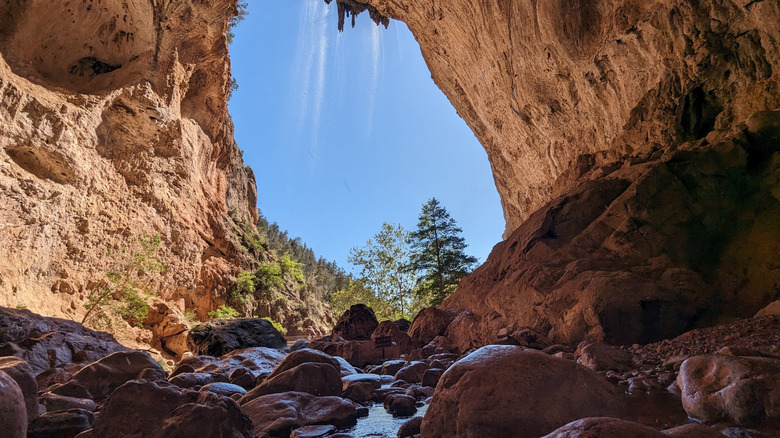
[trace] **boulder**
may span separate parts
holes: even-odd
[[[27,431],[27,410],[24,396],[16,381],[5,373],[0,371],[0,405],[0,428],[3,432],[3,435],[9,438],[25,438]]]
[[[677,379],[677,384],[682,393],[682,404],[687,414],[697,420],[707,422],[730,421],[739,425],[749,425],[768,420],[780,420],[780,360],[756,357],[740,357],[715,355],[689,357],[682,363]]]
[[[68,365],[74,363],[88,363],[96,361],[114,352],[127,350],[127,348],[119,344],[111,334],[91,330],[73,321],[64,319],[44,317],[33,313],[28,310],[19,310],[0,307],[0,355],[20,357],[30,365],[34,374],[37,375],[52,368]]]
[[[89,398],[82,398],[66,396],[48,392],[40,396],[39,399],[40,403],[44,406],[48,412],[61,411],[72,409],[79,409],[94,412],[97,406],[95,402]]]
[[[94,414],[89,410],[74,408],[71,409],[46,413],[35,419],[29,424],[27,438],[72,438],[84,431],[91,429],[94,423]]]
[[[444,335],[447,328],[454,318],[454,314],[436,307],[429,307],[421,310],[414,319],[407,333],[410,337],[414,348],[420,348],[426,345],[438,336]]]
[[[95,420],[93,438],[128,438],[141,436],[145,438],[184,438],[193,436],[248,438],[254,437],[251,421],[233,399],[214,394],[208,391],[198,392],[180,388],[166,383],[159,383],[135,380],[126,383],[114,391]]]
[[[28,421],[30,421],[39,415],[39,407],[37,398],[38,392],[38,383],[30,365],[20,358],[11,356],[12,357],[0,357],[0,371],[4,372],[16,381],[24,395]]]
[[[358,372],[347,360],[342,357],[338,356],[333,356],[339,363],[341,368],[340,372],[343,377],[354,374],[357,374]]]
[[[389,394],[384,401],[384,408],[394,416],[401,417],[406,417],[414,415],[417,411],[415,398],[406,394]]]
[[[240,400],[240,404],[245,404],[254,399],[269,394],[280,393],[293,391],[307,393],[317,396],[331,396],[342,395],[342,381],[339,373],[332,365],[325,363],[303,363],[287,370],[268,378],[259,385],[248,392]]]
[[[290,347],[290,352],[292,352],[305,348],[309,348],[309,341],[308,341],[304,339],[299,339],[291,346]]]
[[[581,364],[595,371],[606,371],[610,370],[617,371],[624,371],[630,368],[632,359],[631,353],[621,350],[600,342],[592,342],[584,341],[578,348]]]
[[[373,391],[376,389],[374,383],[363,381],[359,381],[355,382],[345,382],[343,391],[341,397],[351,400],[357,403],[363,403],[370,399]]]
[[[332,433],[336,431],[336,427],[331,425],[312,425],[295,429],[290,436],[290,438],[322,438],[327,436],[331,436]]]
[[[287,355],[274,369],[268,376],[267,379],[271,379],[280,374],[304,363],[326,363],[332,366],[341,374],[341,366],[339,361],[333,357],[321,351],[307,348],[304,348],[293,352]]]
[[[242,319],[223,319],[199,324],[191,329],[187,337],[187,344],[190,351],[197,355],[206,355],[220,357],[232,351],[256,347],[264,347],[280,349],[286,347],[286,341],[283,335],[267,320],[260,318],[244,318]]]
[[[390,360],[383,363],[381,367],[381,374],[386,375],[394,375],[401,369],[409,363],[407,361],[398,359],[399,360]]]
[[[723,438],[726,436],[716,429],[700,423],[690,423],[687,424],[667,429],[661,431],[662,435],[680,438]]]
[[[606,417],[597,417],[593,418],[585,418],[571,422],[557,429],[542,438],[623,438],[627,437],[636,438],[664,438],[667,436],[652,428],[641,424],[616,418]]]
[[[425,371],[430,367],[427,363],[419,361],[414,361],[409,363],[398,371],[394,376],[395,381],[402,380],[408,383],[421,383]]]
[[[214,383],[214,375],[207,373],[182,373],[168,379],[168,383],[175,385],[181,388],[185,388],[190,389],[203,386]]]
[[[422,434],[428,438],[460,436],[504,437],[509,429],[517,436],[540,436],[551,432],[562,425],[581,418],[599,416],[620,416],[622,404],[616,389],[600,375],[582,366],[567,360],[555,358],[541,352],[517,346],[491,345],[479,349],[454,364],[441,377],[422,424]],[[544,396],[532,397],[528,394],[539,394]]]
[[[241,405],[254,424],[254,431],[256,435],[261,436],[265,434],[272,436],[288,436],[293,429],[309,425],[335,425],[338,429],[355,425],[358,417],[357,407],[353,402],[335,396],[320,397],[300,392],[285,392],[258,397]]]
[[[383,359],[393,359],[401,357],[402,354],[407,354],[410,350],[411,339],[405,332],[403,332],[394,322],[387,320],[389,321],[382,321],[376,328],[371,335],[371,340],[373,341],[379,337],[390,337],[392,342],[392,346],[384,348],[384,355]]]
[[[461,311],[451,321],[444,333],[444,337],[450,341],[449,350],[458,354],[463,354],[490,343],[491,340],[481,328],[483,322],[481,317],[469,311]]]
[[[355,374],[348,376],[342,377],[343,387],[346,388],[349,384],[359,382],[368,382],[376,389],[380,388],[382,384],[382,379],[380,376],[373,374]]]
[[[399,429],[397,435],[398,438],[411,438],[415,436],[420,434],[420,429],[423,417],[419,416],[418,417],[414,417],[403,423]]]
[[[182,312],[169,304],[158,298],[153,298],[149,311],[143,323],[144,327],[150,330],[152,334],[152,344],[155,348],[159,348],[163,351],[172,356],[181,356],[184,352],[188,351],[187,338],[187,332],[190,328],[188,321]]]
[[[140,351],[124,351],[114,353],[88,365],[73,375],[71,380],[77,382],[89,391],[95,400],[100,400],[109,394],[115,389],[126,382],[137,378],[145,369],[153,369],[160,373],[161,379],[165,380],[165,374],[161,367],[148,353]]]
[[[397,320],[393,321],[393,325],[394,323],[401,331],[405,333],[410,329],[412,322],[404,318],[402,318]]]
[[[447,353],[451,352],[453,348],[452,344],[446,337],[442,336],[436,336],[432,341],[425,345],[422,349],[423,356],[428,357],[436,354]]]
[[[235,393],[241,396],[245,395],[247,391],[242,387],[234,384],[223,382],[214,382],[201,387],[200,392],[207,391],[223,396],[228,397],[232,397]]]
[[[371,339],[371,335],[378,326],[378,322],[374,312],[371,308],[363,304],[354,304],[339,319],[333,329],[333,335],[338,336],[349,341],[362,341]]]
[[[437,384],[444,372],[444,370],[439,368],[429,368],[424,371],[421,381],[422,386],[432,387],[436,387]]]
[[[210,356],[194,356],[182,359],[177,366],[172,375],[176,374],[178,370],[189,366],[190,372],[216,374],[228,377],[238,369],[244,369],[250,372],[253,382],[261,375],[268,375],[285,358],[286,354],[274,348],[262,347],[256,347],[232,351],[218,358]]]
[[[332,356],[336,356],[344,358],[348,363],[356,367],[363,367],[370,364],[378,364],[382,363],[382,357],[381,349],[377,349],[373,341],[348,341],[335,336],[324,338],[311,342],[310,347],[324,352]]]

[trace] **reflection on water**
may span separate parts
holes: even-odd
[[[369,408],[369,416],[359,419],[356,426],[346,431],[352,434],[357,438],[371,437],[374,438],[396,438],[398,430],[402,424],[414,417],[395,418],[385,410],[383,404],[377,403]],[[427,404],[419,408],[417,412],[414,416],[424,416],[428,406]]]

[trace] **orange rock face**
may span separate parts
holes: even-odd
[[[488,153],[507,222],[505,237],[556,194],[554,180],[574,164],[581,154],[608,151],[613,158],[652,143],[664,148],[680,140],[699,139],[713,129],[727,129],[755,111],[780,107],[780,88],[777,75],[780,58],[780,6],[777,2],[653,0],[649,1],[595,0],[509,1],[361,0],[386,16],[406,22],[418,42],[433,78],[474,132]]]
[[[226,103],[231,73],[224,30],[236,2],[161,1],[51,2],[43,0],[11,1],[0,5],[0,273],[0,306],[25,306],[48,315],[80,317],[85,296],[112,268],[110,255],[122,251],[137,235],[159,236],[161,258],[166,267],[156,291],[165,299],[176,299],[190,307],[213,306],[221,299],[210,294],[225,288],[247,257],[235,236],[256,222],[256,190],[253,173],[245,169],[233,138]]]

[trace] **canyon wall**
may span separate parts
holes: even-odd
[[[497,0],[471,1],[407,0],[363,0],[374,17],[379,14],[405,22],[416,38],[436,84],[441,88],[487,150],[507,223],[505,238],[536,210],[557,194],[554,181],[584,154],[603,152],[614,159],[649,143],[662,148],[679,141],[701,138],[713,129],[726,129],[758,110],[780,106],[777,77],[780,6],[776,1],[724,0],[653,0],[647,1],[587,0]],[[343,4],[349,9],[354,0]]]
[[[482,1],[388,0],[342,1],[345,13],[368,10],[378,23],[384,16],[404,21],[416,37],[434,80],[474,132],[488,153],[507,221],[505,240],[442,306],[455,317],[444,333],[460,352],[530,330],[552,342],[575,343],[587,338],[619,343],[647,342],[674,336],[686,330],[752,314],[780,295],[780,2],[758,0],[486,0]]]
[[[227,105],[231,76],[225,32],[236,5],[234,0],[209,1],[179,0],[78,1],[12,0],[0,2],[0,306],[23,307],[48,315],[80,319],[87,293],[102,284],[114,269],[144,255],[133,249],[159,239],[154,249],[164,267],[152,286],[162,298],[202,314],[222,302],[235,274],[246,266],[257,250],[241,241],[257,221],[255,181],[234,141]]]

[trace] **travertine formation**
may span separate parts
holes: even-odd
[[[160,297],[198,311],[200,317],[224,301],[225,289],[248,259],[253,248],[242,248],[241,237],[257,220],[255,181],[234,141],[226,103],[231,77],[225,32],[236,1],[146,0],[61,2],[12,0],[0,3],[0,306],[25,306],[42,313],[81,319],[83,298],[103,280],[137,239],[152,236],[160,238],[159,255],[166,268],[154,286]]]
[[[382,14],[405,22],[416,37],[434,80],[463,117],[487,151],[504,208],[508,234],[557,193],[554,180],[577,162],[578,155],[606,151],[611,160],[647,144],[665,148],[681,141],[701,138],[714,129],[727,129],[758,110],[780,108],[780,88],[777,75],[780,56],[780,5],[775,1],[723,0],[632,0],[497,0],[479,1],[401,0],[361,0]]]

